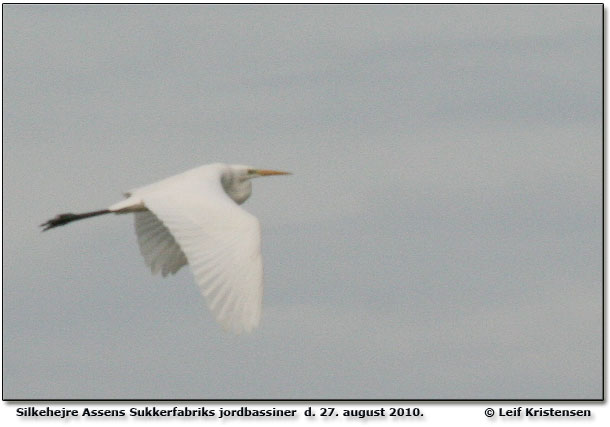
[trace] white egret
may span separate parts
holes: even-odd
[[[126,199],[106,209],[78,214],[61,214],[41,225],[44,231],[77,220],[110,213],[120,214],[135,213],[135,228],[141,253],[154,274],[160,273],[165,277],[170,273],[174,274],[183,266],[188,263],[212,313],[224,329],[239,333],[243,331],[249,332],[259,324],[261,312],[263,288],[263,274],[260,225],[257,219],[239,206],[251,195],[252,187],[250,179],[262,176],[290,174],[282,171],[256,169],[248,166],[216,163],[199,167],[146,186],[134,189],[125,194]]]

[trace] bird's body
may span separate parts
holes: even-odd
[[[160,273],[164,276],[176,272],[187,263],[191,266],[196,281],[216,319],[223,327],[236,333],[252,330],[260,321],[262,298],[263,269],[260,244],[261,238],[259,222],[254,216],[239,207],[251,194],[251,178],[261,176],[287,174],[283,172],[256,169],[247,166],[216,163],[202,166],[148,185],[134,189],[125,194],[126,199],[111,206],[107,209],[80,214],[62,214],[42,225],[45,230],[77,220],[109,213],[123,214],[134,213],[136,232],[141,253],[154,274]]]
[[[243,204],[251,194],[252,188],[250,178],[237,172],[252,170],[256,169],[247,166],[235,165],[228,165],[221,163],[215,163],[198,167],[145,186],[136,188],[125,193],[126,199],[111,206],[109,210],[116,213],[133,212],[143,209],[143,198],[150,194],[171,193],[185,195],[192,191],[198,194],[214,195],[223,199],[228,197],[238,204]]]

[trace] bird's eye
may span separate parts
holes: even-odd
[[[256,174],[256,170],[254,169],[248,169],[247,173],[250,175],[252,175]]]

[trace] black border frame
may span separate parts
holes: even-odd
[[[605,19],[606,11],[604,2],[579,3],[571,2],[541,3],[535,2],[501,3],[475,2],[471,3],[445,3],[441,2],[427,3],[410,2],[398,3],[357,3],[358,4],[381,5],[396,5],[400,4],[421,5],[583,5],[601,5],[602,33],[602,176],[602,300],[602,394],[600,399],[487,399],[340,399],[150,399],[36,399],[10,399],[4,398],[4,386],[2,392],[2,401],[14,407],[17,403],[30,402],[45,402],[68,403],[91,402],[114,402],[119,403],[136,402],[140,403],[163,402],[172,402],[176,403],[189,402],[297,402],[305,403],[312,402],[423,402],[433,403],[442,402],[469,402],[473,403],[496,402],[581,402],[598,403],[605,402],[606,380],[605,362],[606,332],[605,328],[606,320],[605,302],[606,268],[605,260],[606,238],[606,214],[605,183],[606,179],[605,154],[606,131],[605,124],[606,64],[605,47],[606,32]],[[127,2],[115,3],[100,2],[92,3],[32,3],[4,2],[1,6],[8,5],[83,5],[132,5],[136,6],[159,5],[206,5],[215,3],[131,3]],[[348,6],[356,3],[264,3],[230,2],[221,5],[344,5]],[[4,319],[4,302],[3,298],[2,303],[2,314]],[[2,140],[4,140],[4,128],[2,128]],[[4,53],[4,40],[1,47]],[[5,177],[3,169],[2,177],[3,181]],[[4,251],[4,239],[1,245]],[[4,72],[2,82],[4,88]],[[4,219],[1,227],[4,228]],[[2,109],[4,115],[4,102]]]

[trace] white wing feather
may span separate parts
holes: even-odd
[[[187,260],[183,252],[169,231],[157,217],[150,210],[135,212],[135,228],[141,253],[145,260],[146,264],[150,267],[153,274],[161,273],[164,277],[170,273],[174,274],[183,266],[187,264]]]
[[[200,184],[185,187],[181,186],[180,193],[154,191],[138,194],[146,207],[162,222],[161,226],[170,232],[166,233],[147,216],[142,213],[136,213],[136,230],[139,222],[141,230],[138,234],[143,255],[153,270],[172,272],[178,269],[181,261],[167,235],[172,238],[188,261],[198,285],[217,321],[226,329],[238,333],[251,330],[260,323],[263,288],[263,271],[260,244],[260,224],[256,218],[241,208],[226,195],[218,181],[202,189]],[[163,247],[168,253],[161,254],[154,249]],[[142,240],[150,238],[143,245]]]

